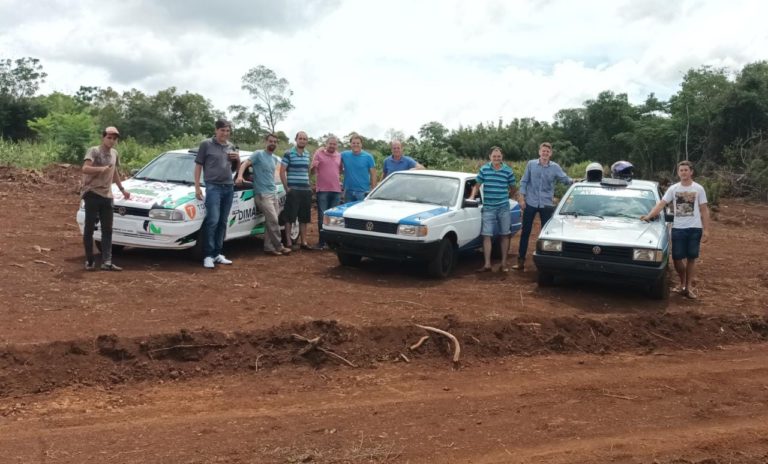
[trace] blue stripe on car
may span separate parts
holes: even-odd
[[[422,220],[437,216],[445,213],[449,211],[449,208],[445,207],[442,207],[423,212],[418,213],[404,218],[398,221],[399,224],[410,225],[421,225]]]
[[[361,202],[356,200],[355,202],[351,202],[340,205],[333,208],[325,211],[324,214],[325,215],[337,217],[342,217],[345,210],[354,205]]]

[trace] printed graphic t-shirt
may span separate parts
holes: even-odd
[[[702,224],[700,212],[700,205],[708,203],[705,190],[700,184],[694,182],[688,186],[684,186],[680,183],[673,184],[665,193],[663,197],[664,201],[673,205],[674,218],[673,227],[678,229],[693,228],[702,228]]]

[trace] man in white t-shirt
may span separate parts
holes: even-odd
[[[694,300],[698,295],[697,289],[693,287],[695,272],[695,260],[699,257],[700,243],[706,243],[708,239],[709,227],[709,214],[706,193],[701,185],[693,181],[693,164],[688,161],[681,161],[676,168],[680,181],[669,188],[661,199],[647,215],[641,216],[641,220],[648,221],[656,217],[664,207],[671,203],[673,204],[674,218],[671,237],[672,245],[672,254],[675,268],[680,278],[680,284],[674,291]]]

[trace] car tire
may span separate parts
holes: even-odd
[[[189,255],[192,260],[197,261],[202,261],[204,257],[203,254],[204,233],[202,229],[198,233],[196,238],[196,242],[193,247],[189,249]]]
[[[113,254],[117,254],[123,251],[125,246],[123,245],[112,244],[112,252]],[[95,240],[95,245],[99,252],[102,252],[102,245],[101,241]]]
[[[439,278],[445,278],[450,275],[454,267],[456,259],[456,251],[451,240],[446,237],[439,244],[437,253],[433,259],[428,264],[428,272],[431,276]]]
[[[555,277],[552,273],[545,271],[539,270],[537,276],[537,282],[538,286],[543,287],[550,287],[554,285],[555,281]]]
[[[293,223],[291,230],[291,243],[295,243],[298,238],[300,233],[298,217]],[[288,243],[286,231],[285,226],[281,226],[281,236],[284,243]]]
[[[651,283],[649,291],[650,296],[654,299],[659,300],[664,300],[668,299],[669,295],[669,280],[666,272],[659,278]]]
[[[341,265],[346,266],[357,266],[361,263],[362,256],[343,252],[337,252],[337,257]]]

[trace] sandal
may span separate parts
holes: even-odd
[[[682,286],[675,286],[671,291],[678,294],[685,296],[686,296],[687,292],[686,287]]]
[[[280,250],[282,253],[283,254],[290,254],[292,250],[290,249],[292,248],[285,247]]]
[[[478,273],[483,273],[492,272],[492,268],[483,266],[475,271]]]
[[[508,267],[501,266],[498,270],[499,273],[507,273],[509,272],[509,268]]]
[[[267,251],[264,253],[269,254],[275,256],[280,256],[284,254],[280,251],[276,250],[271,250],[273,251]]]
[[[312,250],[312,249],[307,243],[303,243],[300,245],[300,249],[305,250]]]
[[[698,296],[699,291],[695,288],[690,288],[686,290],[685,296],[690,299],[697,299],[699,295]]]

